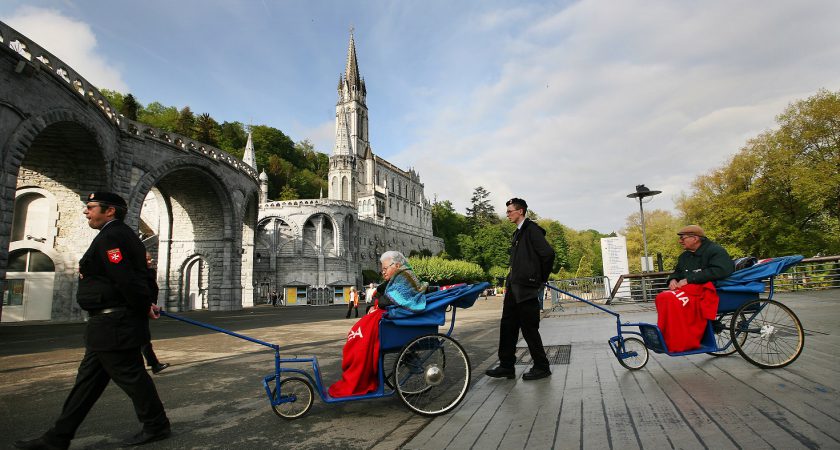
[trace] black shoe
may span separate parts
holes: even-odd
[[[171,429],[167,427],[160,431],[155,433],[146,432],[146,430],[142,430],[122,443],[122,447],[138,446],[168,438],[171,434]]]
[[[21,449],[42,450],[65,450],[69,448],[69,445],[61,446],[52,444],[46,441],[45,441],[43,437],[39,437],[34,439],[28,440],[20,440],[13,443],[14,447]]]
[[[157,374],[170,366],[168,363],[160,363],[153,366],[152,365],[152,370],[153,374]]]
[[[500,366],[492,369],[487,369],[485,372],[486,375],[495,378],[504,378],[513,379],[515,376],[515,370],[512,368],[507,368]]]
[[[550,376],[551,374],[550,370],[535,368],[537,367],[532,367],[529,371],[523,374],[522,379],[528,381],[540,379],[545,378]]]

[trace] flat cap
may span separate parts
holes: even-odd
[[[83,198],[83,202],[98,202],[98,203],[127,209],[127,205],[125,201],[122,197],[117,194],[110,192],[93,192]]]
[[[680,229],[677,233],[679,235],[693,235],[701,237],[705,237],[705,232],[700,226],[696,225],[689,225]]]

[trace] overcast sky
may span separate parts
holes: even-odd
[[[360,72],[367,82],[371,142],[374,152],[404,168],[413,167],[421,174],[428,198],[449,199],[463,213],[475,186],[488,188],[499,213],[510,196],[524,197],[536,212],[576,229],[619,230],[639,205],[625,196],[641,183],[664,192],[644,207],[673,210],[673,201],[697,176],[725,163],[749,138],[775,126],[775,118],[790,102],[813,95],[819,89],[840,90],[840,3],[836,1],[711,0],[531,2],[490,0],[354,1],[79,1],[4,0],[0,5],[0,19],[46,48],[98,87],[133,93],[143,105],[153,101],[211,114],[217,120],[269,125],[285,131],[295,142],[309,138],[320,152],[332,153],[337,82],[344,69],[350,26],[354,27]]]

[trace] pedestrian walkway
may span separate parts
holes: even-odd
[[[619,365],[606,342],[616,331],[615,318],[606,314],[582,314],[583,309],[569,307],[562,313],[547,314],[540,328],[546,345],[572,345],[569,364],[553,365],[551,378],[526,382],[520,378],[529,366],[518,366],[516,380],[495,379],[484,376],[483,370],[496,364],[495,357],[476,365],[473,376],[481,378],[454,412],[435,419],[408,442],[404,448],[496,449],[602,448],[840,448],[840,290],[779,294],[775,297],[792,308],[806,329],[805,344],[801,357],[785,369],[763,370],[734,355],[718,358],[707,355],[676,357],[651,353],[647,367],[632,372]],[[626,305],[617,307],[623,321],[645,321],[655,323],[656,312],[646,306]]]

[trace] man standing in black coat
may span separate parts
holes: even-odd
[[[146,280],[147,272],[144,246],[132,229],[122,222],[128,209],[126,203],[119,195],[107,192],[95,192],[86,197],[85,215],[90,227],[100,231],[80,261],[77,302],[89,315],[85,336],[86,352],[80,364],[75,383],[54,426],[41,437],[33,440],[15,442],[15,447],[31,449],[66,449],[87,414],[112,379],[131,399],[138,417],[143,424],[142,430],[123,444],[138,445],[170,437],[170,424],[153,382],[144,368],[140,347],[149,342],[148,318],[159,318],[159,308],[152,304]]]
[[[514,198],[506,202],[508,220],[517,224],[510,248],[510,271],[507,278],[500,328],[499,348],[498,352],[500,363],[498,367],[486,371],[486,375],[497,378],[502,377],[512,379],[515,375],[516,347],[520,329],[527,344],[534,365],[522,378],[527,381],[544,378],[551,375],[549,364],[539,332],[540,310],[540,301],[538,297],[541,286],[547,281],[552,269],[555,256],[555,252],[545,239],[545,230],[531,220],[526,218],[527,204],[524,199]]]

